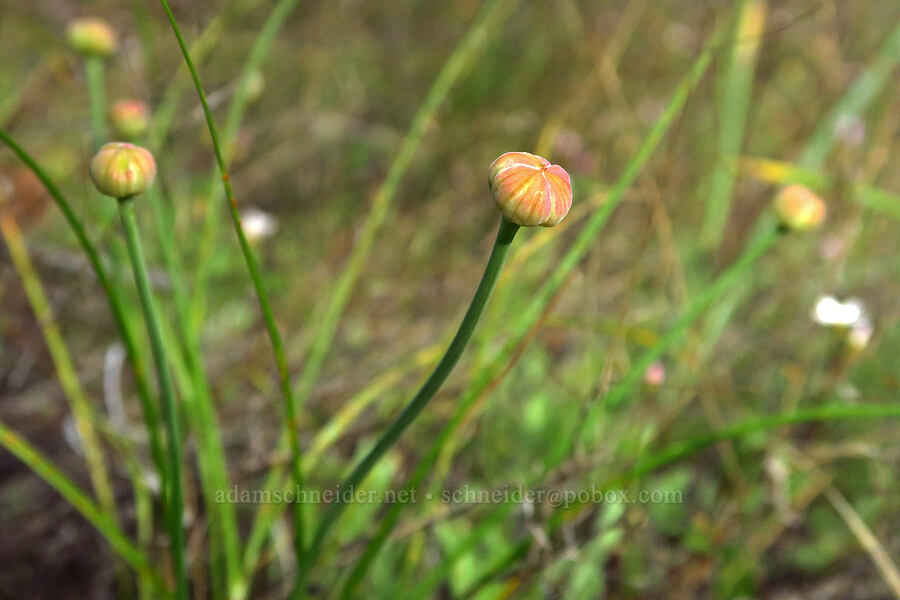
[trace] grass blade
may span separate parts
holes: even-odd
[[[225,198],[228,203],[233,226],[254,287],[270,340],[278,369],[281,391],[284,398],[286,421],[285,426],[289,437],[292,456],[292,474],[298,488],[302,488],[303,479],[300,458],[300,450],[295,403],[281,335],[276,324],[269,299],[263,284],[257,261],[243,230],[240,216],[232,189],[218,132],[207,101],[205,93],[183,37],[167,0],[161,1],[196,88],[204,112],[211,137],[217,165],[221,176]],[[294,509],[294,543],[298,561],[302,559],[304,547],[303,536],[302,510],[298,502]]]
[[[113,550],[139,573],[149,579],[160,596],[170,598],[171,594],[147,558],[128,538],[110,517],[100,510],[81,489],[58,469],[44,456],[14,431],[0,421],[0,444],[27,466],[55,490],[74,508],[108,541]]]
[[[718,100],[718,120],[717,159],[710,174],[707,193],[705,218],[700,231],[698,242],[701,249],[713,250],[719,246],[727,223],[735,177],[733,166],[734,159],[740,151],[744,135],[752,91],[756,61],[766,18],[766,0],[741,0],[734,10],[736,19],[724,73],[724,81]]]
[[[833,147],[835,140],[835,127],[839,121],[860,116],[871,104],[887,82],[890,81],[895,69],[900,62],[900,25],[899,23],[889,35],[875,59],[863,72],[819,124],[806,145],[798,161],[802,166],[817,167],[822,165]]]
[[[61,386],[69,403],[83,449],[91,481],[101,507],[113,521],[117,523],[117,512],[113,488],[106,465],[103,451],[94,424],[98,419],[79,381],[77,372],[65,341],[54,318],[52,308],[30,257],[20,229],[12,216],[4,211],[0,211],[0,230],[9,250],[13,265],[23,284],[28,299],[45,340]]]

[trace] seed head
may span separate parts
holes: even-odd
[[[73,20],[69,25],[67,31],[67,38],[70,45],[75,51],[85,56],[90,56],[104,58],[112,55],[117,49],[116,33],[106,21],[95,17],[87,17]]]
[[[821,225],[825,218],[827,210],[824,201],[815,193],[806,187],[798,184],[783,187],[778,193],[775,200],[775,212],[783,225],[795,231],[806,231],[814,229]]]
[[[90,175],[95,185],[101,194],[122,199],[138,194],[144,191],[152,184],[156,171],[155,161],[150,152],[143,148],[127,143],[116,142],[104,144],[91,161]]]
[[[141,101],[136,99],[126,99],[115,102],[110,109],[110,114],[111,120],[117,132],[127,139],[134,139],[142,135],[147,131],[149,123],[149,113],[147,105]]]
[[[523,152],[508,152],[497,158],[491,165],[489,171],[489,184],[495,204],[507,220],[518,225],[528,227],[539,225],[551,227],[561,222],[570,209],[572,202],[572,190],[569,175],[561,166],[552,164],[547,160],[539,156]]]

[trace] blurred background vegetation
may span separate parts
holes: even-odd
[[[305,449],[341,409],[360,407],[306,469],[310,487],[332,489],[411,395],[454,330],[481,274],[498,220],[486,183],[487,165],[508,150],[537,151],[573,175],[576,205],[562,228],[522,232],[500,285],[462,361],[435,400],[368,479],[367,488],[400,488],[468,393],[475,401],[424,486],[436,496],[408,507],[362,583],[362,597],[521,598],[888,598],[900,594],[892,559],[900,552],[897,421],[840,419],[771,428],[711,444],[635,477],[632,467],[672,443],[691,442],[746,419],[841,403],[850,406],[897,402],[900,344],[900,197],[900,161],[893,157],[900,118],[900,3],[884,0],[562,0],[509,2],[486,40],[428,120],[353,290],[299,419]],[[266,55],[232,148],[231,177],[241,212],[265,216],[255,241],[294,375],[299,377],[323,316],[379,190],[435,78],[485,7],[476,0],[299,2]],[[172,127],[153,149],[174,220],[171,235],[190,281],[203,257],[201,230],[216,180],[209,134],[158,3],[132,0],[0,2],[0,124],[49,169],[100,246],[114,256],[120,235],[108,222],[112,204],[91,189],[86,167],[93,152],[84,68],[65,42],[65,27],[74,16],[103,16],[120,32],[120,50],[107,64],[107,98],[139,98],[156,111],[176,88]],[[201,341],[231,483],[255,490],[271,466],[280,463],[281,406],[271,351],[233,233],[221,209],[211,248]],[[8,150],[0,150],[0,171],[16,189],[16,216],[87,395],[104,420],[145,468],[150,465],[139,407],[103,295],[64,220]],[[0,460],[0,591],[4,597],[106,598],[115,593],[114,555],[89,523],[10,454]],[[75,427],[40,330],[5,247],[0,256],[0,416],[86,489],[91,486]],[[818,189],[830,207],[827,223],[817,233],[785,236],[697,319],[617,405],[592,412],[705,289],[741,254],[781,183],[799,180]],[[499,369],[485,371],[514,333],[511,329],[611,189],[716,29],[724,32],[710,66],[663,140],[581,260]],[[174,9],[189,42],[214,28],[199,68],[217,119],[223,125],[247,55],[274,3],[260,0],[174,1]],[[440,490],[516,487],[680,491],[683,502],[589,505],[554,522],[554,506],[443,504]],[[387,507],[355,504],[342,519],[314,585],[323,597],[353,564]],[[281,598],[293,574],[287,517],[279,514],[252,570],[250,597]],[[151,271],[164,311],[174,320],[173,291],[148,204],[137,199]],[[209,515],[199,492],[194,443],[188,443],[188,543],[193,556],[204,556]],[[822,296],[859,300],[869,329],[821,325],[810,314]],[[136,517],[124,458],[105,441],[124,530],[133,532]],[[236,506],[240,534],[249,535],[258,505]],[[590,414],[598,415],[584,439],[577,433]],[[195,560],[194,581],[205,579],[203,560]]]

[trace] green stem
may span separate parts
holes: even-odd
[[[519,227],[503,218],[488,263],[474,296],[459,328],[443,357],[415,396],[378,440],[375,445],[341,485],[340,489],[351,491],[360,484],[371,469],[426,406],[441,386],[458,361],[471,336],[492,292],[510,247]],[[304,565],[309,569],[321,551],[325,536],[345,507],[338,493],[338,499],[328,507],[319,524]],[[301,573],[300,584],[304,581],[305,573]]]
[[[106,99],[104,63],[102,58],[96,57],[86,57],[85,62],[85,67],[90,106],[90,119],[93,151],[97,149],[104,143],[106,135]]]
[[[190,385],[181,385],[182,403],[186,412],[189,428],[196,436],[200,450],[197,455],[203,486],[203,495],[210,518],[210,563],[217,566],[224,560],[223,571],[230,595],[243,591],[245,585],[240,568],[240,550],[234,506],[226,502],[215,502],[216,491],[230,488],[223,443],[217,421],[198,332],[188,326],[189,314],[189,295],[184,276],[184,268],[174,248],[173,234],[174,220],[157,186],[148,189],[146,197],[151,207],[165,265],[170,277],[180,335],[171,337],[182,340],[186,371],[189,371]],[[220,583],[219,577],[212,577],[213,597],[218,598],[226,596],[216,588]],[[181,383],[175,369],[176,383]],[[177,354],[170,349],[169,356]]]
[[[88,258],[97,279],[105,293],[113,318],[120,333],[132,370],[150,442],[152,459],[162,481],[166,481],[166,475],[163,449],[159,434],[159,420],[157,410],[151,399],[151,394],[138,344],[126,313],[126,306],[118,288],[114,286],[96,248],[87,236],[83,225],[76,215],[69,202],[41,166],[18,144],[4,130],[0,128],[0,138],[39,179],[55,202]]]
[[[273,315],[268,296],[265,290],[257,261],[243,230],[240,215],[230,181],[217,129],[196,69],[191,58],[189,51],[167,0],[161,1],[196,88],[204,113],[212,140],[215,157],[221,175],[225,197],[229,207],[233,226],[248,270],[254,287],[272,347],[278,370],[281,391],[284,401],[285,425],[291,449],[291,467],[297,490],[302,489],[303,481],[301,458],[295,402],[282,339]],[[302,505],[295,503],[294,510],[294,547],[298,563],[304,554]]]
[[[150,341],[158,379],[168,440],[168,473],[170,477],[166,505],[166,519],[169,530],[172,559],[175,570],[177,600],[187,600],[188,595],[184,551],[185,536],[183,527],[182,456],[179,418],[164,348],[159,312],[153,297],[148,274],[138,233],[133,204],[130,198],[118,199],[119,209],[135,279]]]

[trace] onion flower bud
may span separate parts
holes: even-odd
[[[115,32],[106,21],[95,17],[87,17],[73,20],[67,28],[67,38],[70,45],[75,51],[82,55],[103,58],[108,57],[115,53],[118,46]]]
[[[506,220],[524,227],[540,226],[551,227],[559,223],[570,210],[572,202],[572,189],[569,175],[561,166],[552,164],[547,160],[539,156],[523,152],[508,152],[497,158],[491,165],[489,171],[489,185],[494,201]]]
[[[782,188],[778,193],[774,202],[774,209],[783,226],[795,231],[806,231],[814,229],[821,225],[826,216],[827,208],[822,198],[805,186],[795,184]]]
[[[150,152],[143,148],[127,143],[116,142],[104,144],[91,161],[90,171],[91,177],[97,189],[102,194],[120,199],[124,199],[143,192],[152,184],[156,171],[156,167],[154,159]]]
[[[149,124],[149,112],[146,104],[139,100],[133,99],[115,101],[110,110],[110,115],[112,123],[117,132],[126,138],[133,139],[142,135],[147,131]]]

